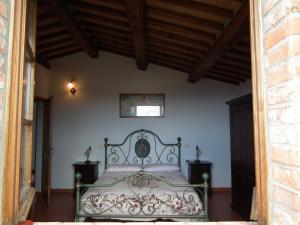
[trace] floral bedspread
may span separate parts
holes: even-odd
[[[84,194],[81,199],[81,214],[88,214],[97,215],[97,217],[101,217],[101,215],[110,216],[114,219],[114,215],[127,217],[132,215],[139,216],[150,216],[154,218],[158,215],[168,215],[166,216],[178,215],[199,216],[204,214],[203,206],[197,194],[192,188],[180,187],[172,187],[158,179],[151,176],[147,178],[143,178],[142,186],[138,175],[129,179],[124,180],[112,187],[105,187],[89,188]],[[171,183],[182,184],[189,184],[180,172],[160,172],[155,174],[162,178],[167,180]],[[112,172],[105,172],[96,183],[108,184],[124,176],[128,175],[128,173]]]

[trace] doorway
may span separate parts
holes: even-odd
[[[50,204],[51,186],[51,160],[53,152],[53,148],[51,146],[51,127],[52,97],[48,98],[49,99],[44,98],[36,97],[34,101],[34,108],[33,131],[33,140],[32,163],[32,185],[37,190],[38,196],[44,199],[48,205]]]

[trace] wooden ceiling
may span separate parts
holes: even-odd
[[[196,82],[203,77],[237,85],[251,78],[250,47],[249,32],[249,8],[247,0],[70,0],[66,1],[60,0],[39,0],[38,5],[37,32],[37,62],[49,68],[52,60],[82,51],[86,52],[90,57],[95,58],[99,57],[99,51],[108,51],[136,59],[137,69],[146,70],[148,63],[152,63],[171,68],[188,73],[188,82]]]

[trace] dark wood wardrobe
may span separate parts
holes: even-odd
[[[230,108],[230,123],[231,157],[231,166],[232,188],[232,209],[238,213],[243,219],[248,220],[250,219],[252,196],[253,188],[255,185],[255,174],[254,151],[253,117],[252,102],[252,95],[250,94],[227,102]]]

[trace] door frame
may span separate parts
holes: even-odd
[[[252,84],[253,106],[253,118],[255,158],[256,187],[256,204],[258,221],[262,224],[269,224],[270,220],[269,212],[268,191],[268,175],[266,139],[267,123],[265,87],[264,82],[264,69],[263,40],[262,33],[263,16],[261,7],[262,5],[262,0],[254,0],[256,1],[249,0],[250,12],[249,11],[250,22],[251,61],[252,77]]]
[[[42,102],[43,104],[43,118],[42,145],[42,163],[41,184],[41,196],[44,197],[48,205],[50,204],[51,188],[51,153],[52,155],[51,148],[52,148],[51,143],[51,135],[52,105],[53,97],[51,96],[48,98],[41,97],[39,96],[35,96],[34,101],[35,102]],[[50,162],[48,159],[48,165],[49,166],[45,167],[45,160],[46,154],[50,154]],[[46,196],[44,196],[43,191],[45,190],[47,191]],[[44,186],[45,182],[47,183],[47,187]],[[48,176],[47,182],[45,180]],[[48,145],[47,142],[47,138],[48,140]],[[48,153],[45,152],[48,151]]]
[[[6,116],[7,114],[6,126],[4,135],[5,143],[4,178],[3,184],[2,216],[3,216],[2,221],[6,224],[15,224],[18,219],[18,215],[21,210],[20,208],[19,199],[20,190],[19,183],[20,175],[19,171],[20,167],[20,156],[22,113],[22,97],[23,83],[22,85],[24,71],[25,53],[25,48],[27,5],[27,1],[11,1],[11,25],[9,37],[10,37],[10,44],[8,54],[7,86],[6,93],[7,98],[6,101]]]
[[[9,50],[8,65],[8,83],[6,91],[7,100],[6,111],[8,118],[5,125],[6,127],[4,136],[5,142],[5,154],[4,181],[5,183],[2,194],[4,198],[2,202],[3,217],[6,224],[12,224],[16,223],[17,217],[19,210],[19,174],[18,170],[20,163],[19,159],[20,149],[21,118],[22,94],[19,90],[22,84],[22,76],[24,68],[24,43],[26,20],[26,6],[27,1],[11,1],[12,10],[10,38],[11,42]],[[257,181],[257,198],[258,218],[260,223],[268,224],[269,220],[268,205],[268,188],[267,184],[268,178],[268,174],[266,144],[266,112],[265,101],[262,63],[264,58],[263,54],[262,26],[261,0],[250,1],[250,19],[252,70],[253,98],[254,137],[255,143],[256,183]]]

